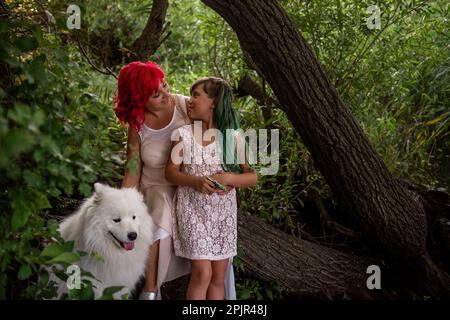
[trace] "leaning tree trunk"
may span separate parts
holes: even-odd
[[[238,257],[244,263],[246,272],[266,281],[273,281],[289,294],[304,298],[323,298],[332,299],[337,298],[368,299],[377,298],[378,292],[370,292],[367,288],[366,281],[369,276],[366,272],[368,266],[380,263],[375,260],[348,254],[307,241],[296,238],[283,232],[253,216],[241,212],[238,216],[238,243],[243,252]]]
[[[427,223],[424,209],[416,194],[408,190],[393,177],[377,154],[341,99],[323,68],[311,49],[287,14],[276,0],[201,0],[207,5],[220,14],[236,32],[243,50],[249,54],[263,76],[271,86],[277,98],[284,107],[288,117],[311,153],[317,166],[330,186],[334,196],[353,218],[371,246],[401,263],[406,268],[415,268],[426,279],[421,282],[434,297],[442,297],[450,288],[448,275],[436,268],[430,259],[426,247]],[[407,261],[414,261],[416,266],[406,265]]]

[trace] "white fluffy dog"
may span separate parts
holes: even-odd
[[[89,253],[77,263],[82,269],[91,273],[100,283],[94,281],[96,298],[101,296],[104,288],[115,286],[124,286],[123,290],[113,296],[117,298],[126,293],[130,295],[140,277],[144,274],[150,246],[156,229],[152,219],[149,215],[141,194],[134,188],[117,189],[99,183],[94,184],[95,193],[85,201],[78,211],[63,221],[60,225],[61,236],[67,241],[74,240],[75,244],[75,251],[83,251]],[[98,253],[105,261],[100,261],[89,254],[93,252]],[[64,282],[65,289],[67,293],[67,287]]]

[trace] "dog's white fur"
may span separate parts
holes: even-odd
[[[141,194],[135,188],[127,188],[117,189],[98,183],[94,185],[95,193],[85,201],[78,211],[63,221],[60,225],[61,236],[67,241],[75,240],[75,251],[83,251],[89,253],[77,263],[82,269],[91,273],[100,283],[94,281],[96,298],[101,296],[104,288],[115,286],[125,286],[123,290],[113,296],[117,298],[126,293],[130,295],[140,277],[144,274],[150,246],[156,229],[152,219],[149,215]],[[134,232],[138,235],[134,242],[134,250],[125,250],[117,240],[124,242],[132,242],[127,238],[130,232]],[[89,254],[93,252],[98,253],[105,261],[100,261]],[[64,282],[65,289],[67,293],[67,287]]]

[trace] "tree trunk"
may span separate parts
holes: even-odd
[[[417,195],[406,188],[390,173],[344,104],[318,60],[287,14],[276,0],[201,0],[207,5],[216,11],[227,21],[237,34],[242,48],[249,54],[265,79],[271,86],[278,100],[287,111],[287,115],[313,157],[316,165],[330,186],[334,196],[340,204],[354,220],[372,248],[402,263],[405,268],[405,261],[414,261],[420,264],[415,270],[425,270],[428,286],[442,289],[432,293],[436,298],[450,289],[448,275],[442,273],[431,262],[426,248],[427,226],[425,211]]]
[[[353,299],[372,298],[373,294],[367,289],[366,282],[369,276],[366,272],[368,265],[380,264],[374,260],[351,255],[297,238],[287,234],[275,228],[255,217],[241,212],[238,216],[238,243],[242,250],[239,259],[243,261],[246,273],[254,275],[266,281],[273,281],[288,293],[301,297],[340,298],[349,297]]]
[[[142,33],[140,37],[133,42],[131,49],[136,55],[135,57],[137,60],[144,61],[148,60],[151,55],[156,51],[164,40],[163,35],[166,29],[164,25],[167,11],[169,5],[168,0],[154,0],[152,5],[152,9],[149,17]]]

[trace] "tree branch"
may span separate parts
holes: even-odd
[[[170,33],[163,37],[164,32],[166,31],[168,25],[164,26],[167,11],[169,4],[167,0],[154,0],[153,3],[151,12],[143,31],[139,38],[137,38],[131,46],[130,50],[136,54],[137,59],[142,61],[146,60],[156,51],[163,41],[167,38]]]
[[[110,68],[106,67],[105,66],[106,71],[101,70],[101,69],[94,64],[90,59],[86,52],[81,44],[78,36],[76,36],[78,47],[83,56],[88,62],[92,67],[95,70],[105,75],[111,75],[117,79],[118,79],[118,77]]]

